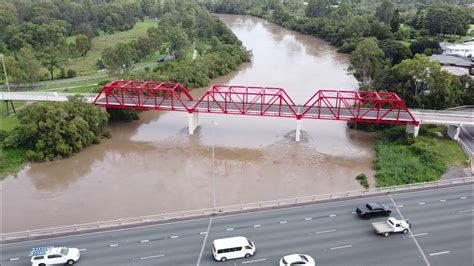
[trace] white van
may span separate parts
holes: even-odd
[[[229,259],[242,258],[247,258],[254,255],[256,251],[256,248],[253,242],[249,240],[245,237],[234,237],[222,239],[217,239],[213,241],[212,245],[213,255],[215,260],[224,262]]]

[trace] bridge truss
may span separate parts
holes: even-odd
[[[305,119],[313,119],[336,120],[370,123],[413,125],[417,126],[419,123],[411,113],[404,103],[395,93],[387,92],[359,91],[327,90],[318,90],[304,105],[296,105],[289,95],[281,88],[269,87],[247,86],[214,85],[209,88],[199,100],[195,101],[185,87],[178,83],[162,82],[128,81],[115,81],[102,87],[93,103],[102,107],[128,109],[173,111],[184,111],[190,113],[208,113],[276,117],[294,118],[298,120]]]

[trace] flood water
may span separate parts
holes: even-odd
[[[363,172],[373,177],[372,162],[374,158],[373,137],[369,134],[347,129],[344,122],[307,120],[303,121],[302,141],[297,144],[294,140],[296,121],[292,119],[200,114],[200,126],[193,136],[187,134],[187,114],[149,111],[142,113],[138,122],[111,124],[113,138],[88,148],[69,159],[29,165],[16,174],[1,180],[1,231],[6,232],[98,221],[212,207],[214,181],[216,190],[215,201],[218,206],[362,189],[354,177]],[[253,53],[252,62],[241,66],[239,70],[227,76],[216,79],[212,83],[282,87],[297,104],[302,104],[319,89],[356,89],[357,81],[346,73],[348,58],[321,40],[289,31],[260,19],[244,16],[222,15],[221,18]],[[205,89],[191,91],[198,99]],[[213,167],[212,146],[215,156]]]

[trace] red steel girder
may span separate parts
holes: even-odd
[[[300,118],[315,119],[338,120],[357,122],[375,123],[396,124],[413,124],[418,125],[419,123],[414,117],[404,103],[395,93],[389,92],[359,91],[325,90],[320,90],[313,95],[303,106]]]
[[[295,105],[293,101],[282,88],[267,87],[249,86],[212,85],[191,110],[194,112],[219,113],[226,114],[247,115],[281,117],[296,117]]]
[[[189,111],[189,106],[185,103],[194,100],[186,88],[179,83],[163,82],[137,81],[129,81],[117,80],[105,85],[99,92],[94,101],[96,105],[109,108],[131,109],[148,110],[164,110]]]

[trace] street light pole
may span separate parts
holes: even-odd
[[[216,206],[216,183],[214,170],[215,162],[215,156],[214,131],[214,125],[216,124],[214,120],[212,120],[211,123],[211,132],[212,158],[212,164],[211,173],[213,181],[213,208],[217,207]]]
[[[4,55],[0,53],[0,56],[2,60],[3,68],[6,82],[5,84],[7,87],[8,92],[10,92],[9,84],[8,79],[8,78],[5,65],[4,60]]]

